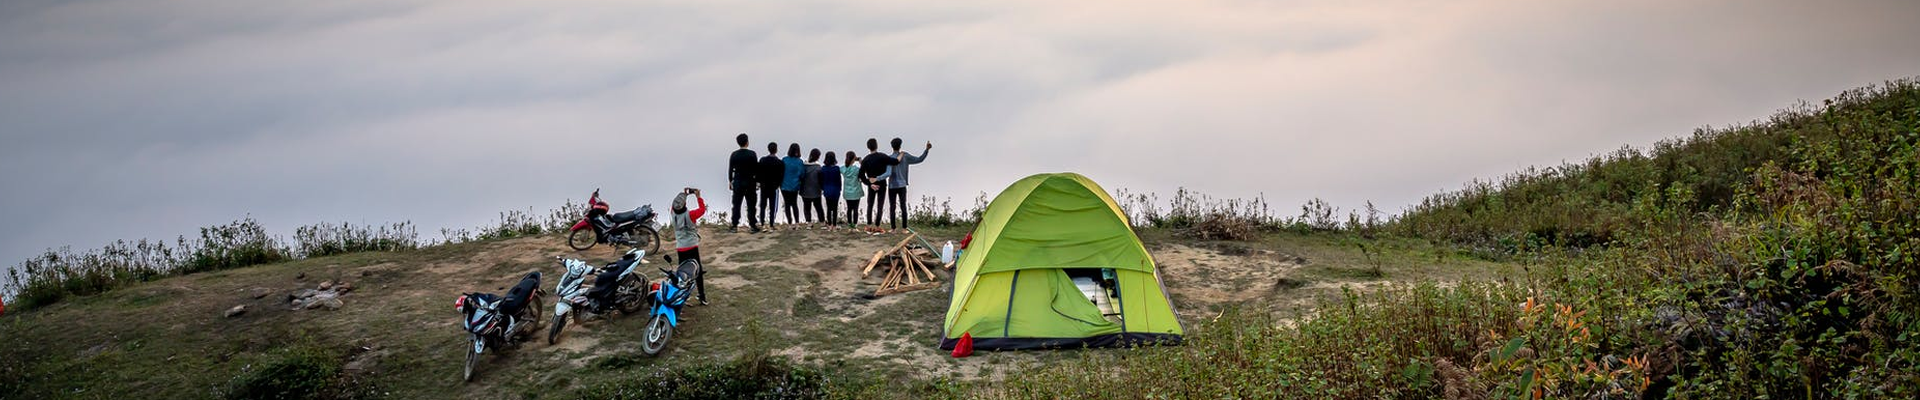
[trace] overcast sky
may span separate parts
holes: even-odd
[[[1180,186],[1223,198],[1263,195],[1283,213],[1316,196],[1348,209],[1370,199],[1389,212],[1467,181],[1688,134],[1696,127],[1750,122],[1802,100],[1817,102],[1842,90],[1920,74],[1920,4],[1912,1],[1073,1],[575,1],[117,1],[5,0],[0,4],[0,189],[0,259],[9,264],[51,247],[93,248],[118,238],[170,237],[251,214],[279,234],[308,223],[413,221],[427,231],[484,224],[506,209],[548,209],[600,187],[616,207],[666,203],[676,188],[695,185],[721,193],[734,134],[832,151],[856,150],[870,136],[936,144],[927,162],[913,169],[913,193],[949,197],[963,206],[1028,174],[1080,171],[1111,189],[1168,193]]]

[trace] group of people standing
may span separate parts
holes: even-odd
[[[841,160],[835,152],[810,149],[803,161],[800,144],[790,143],[784,158],[778,156],[780,145],[776,142],[766,143],[767,154],[762,158],[751,149],[749,136],[743,133],[735,138],[740,148],[730,155],[728,172],[733,207],[730,231],[737,232],[742,216],[746,216],[752,233],[763,231],[761,221],[765,220],[767,229],[772,229],[777,218],[784,215],[788,225],[823,223],[827,226],[858,226],[861,222],[859,209],[862,198],[868,199],[866,214],[869,225],[878,225],[883,213],[888,217],[890,229],[906,228],[907,220],[907,188],[909,184],[909,166],[923,162],[932,146],[929,141],[918,156],[902,150],[903,139],[895,138],[890,141],[892,153],[881,153],[878,140],[871,138],[865,143],[869,153],[863,157],[849,150]],[[843,200],[845,204],[844,221],[839,207]]]

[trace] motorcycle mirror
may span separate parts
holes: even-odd
[[[668,263],[672,263],[673,259],[672,255],[663,255],[662,258]]]

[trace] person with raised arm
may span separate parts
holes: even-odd
[[[925,160],[932,146],[931,142],[927,142],[923,151],[920,155],[916,156],[901,149],[904,140],[896,137],[890,143],[894,152],[893,157],[897,162],[887,174],[887,196],[889,220],[891,229],[903,229],[907,227],[908,207],[907,189],[909,184],[909,166],[921,163]]]

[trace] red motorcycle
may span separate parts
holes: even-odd
[[[571,248],[583,251],[591,248],[597,244],[606,243],[644,249],[650,254],[657,254],[660,249],[659,233],[655,227],[656,214],[647,204],[630,211],[609,214],[610,205],[599,198],[599,190],[595,189],[588,201],[588,210],[581,220],[571,227],[568,241]]]

